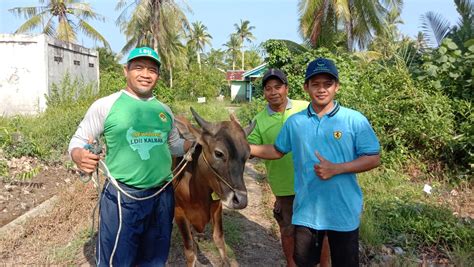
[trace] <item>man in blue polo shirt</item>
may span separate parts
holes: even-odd
[[[367,118],[357,111],[340,106],[334,99],[336,93],[339,89],[339,78],[337,68],[331,60],[324,58],[319,58],[309,63],[306,71],[304,88],[311,98],[311,103],[307,109],[295,114],[287,120],[273,145],[251,145],[251,155],[267,159],[277,159],[292,151],[295,173],[295,196],[292,223],[296,226],[294,259],[298,266],[312,266],[319,261],[323,237],[327,234],[330,246],[332,266],[358,266],[359,262],[358,252],[359,248],[358,244],[360,217],[362,209],[362,192],[357,182],[356,173],[367,171],[380,165],[380,144]]]

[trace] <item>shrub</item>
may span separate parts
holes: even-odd
[[[237,115],[240,121],[244,124],[245,124],[253,120],[253,119],[259,112],[263,110],[266,104],[265,100],[261,98],[257,98],[252,101],[252,102],[244,104],[242,104],[240,109],[238,110]]]
[[[225,75],[216,69],[208,66],[203,65],[200,71],[196,65],[191,65],[189,69],[185,70],[181,70],[176,73],[175,84],[172,89],[175,92],[176,100],[189,100],[196,101],[198,97],[205,97],[209,99],[213,98],[224,92],[226,87]]]
[[[451,39],[445,39],[440,47],[423,55],[423,62],[420,66],[417,71],[413,73],[415,77],[427,86],[433,94],[442,94],[450,97],[454,118],[454,131],[452,140],[449,143],[449,149],[446,149],[443,156],[444,160],[454,167],[460,166],[468,173],[472,174],[474,163],[474,121],[472,103],[474,96],[474,45],[472,45],[463,53]]]

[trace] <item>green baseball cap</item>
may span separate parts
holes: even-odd
[[[133,49],[130,53],[127,60],[127,63],[136,58],[143,57],[147,57],[153,60],[155,60],[159,67],[161,64],[159,56],[156,51],[149,47],[140,47]]]

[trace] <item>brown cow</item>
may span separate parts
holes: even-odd
[[[176,126],[185,139],[197,142],[196,149],[192,156],[192,160],[186,167],[185,171],[180,174],[175,181],[175,220],[183,237],[187,266],[195,266],[197,261],[197,245],[193,239],[191,226],[199,233],[203,232],[207,224],[211,221],[213,226],[213,238],[225,265],[229,264],[226,253],[222,222],[222,204],[231,209],[244,209],[247,205],[247,191],[244,183],[243,176],[246,161],[250,155],[250,148],[245,137],[253,130],[254,124],[243,130],[234,115],[230,116],[231,120],[217,123],[210,123],[202,119],[191,107],[191,112],[201,129],[192,126],[189,121],[181,117],[176,118]],[[214,200],[212,196],[213,192],[221,199]]]

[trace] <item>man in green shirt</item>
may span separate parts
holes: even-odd
[[[249,143],[258,145],[265,144],[273,144],[281,128],[288,117],[308,107],[309,102],[304,101],[292,100],[288,98],[288,84],[286,75],[280,69],[269,69],[263,76],[262,82],[264,97],[268,103],[265,109],[260,112],[255,116],[256,126],[248,138]],[[283,250],[287,262],[287,266],[296,266],[293,259],[294,243],[294,228],[291,223],[294,195],[294,171],[291,153],[278,160],[266,160],[265,163],[268,180],[273,193],[276,197],[273,213],[275,218],[279,224]]]
[[[169,107],[156,99],[153,95],[153,89],[159,79],[161,63],[157,52],[148,47],[140,47],[131,51],[124,69],[124,73],[127,79],[127,85],[125,89],[99,99],[91,105],[70,142],[69,151],[72,159],[83,172],[90,173],[96,169],[100,158],[86,149],[87,142],[103,136],[106,144],[105,164],[108,178],[100,197],[100,219],[96,250],[96,266],[165,266],[169,251],[174,211],[174,195],[172,186],[166,186],[172,177],[171,167],[172,163],[172,155],[181,155],[190,147],[190,142],[181,139],[174,124],[174,117]]]

